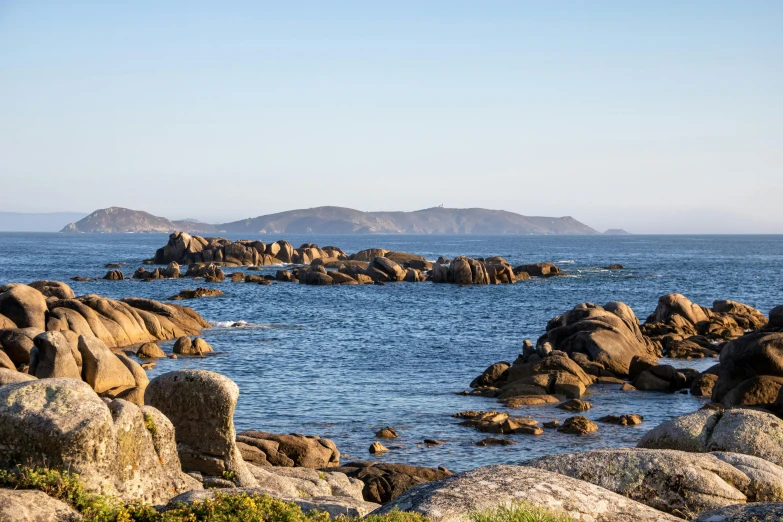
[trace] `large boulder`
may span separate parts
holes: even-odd
[[[240,390],[233,381],[219,374],[203,370],[181,370],[164,374],[152,380],[147,387],[145,394],[145,403],[158,409],[170,419],[175,428],[176,439],[183,469],[217,477],[230,476],[238,486],[256,486],[256,482],[248,470],[236,445],[236,435],[233,420],[234,411]]]
[[[46,493],[36,490],[22,490],[0,489],[0,519],[4,522],[74,522],[81,521],[82,517],[68,504],[50,497]]]
[[[399,282],[405,278],[406,272],[397,262],[385,257],[375,257],[369,264],[365,271],[373,280]]]
[[[170,430],[162,416],[156,417],[153,424],[138,406],[122,400],[116,400],[106,403],[84,382],[65,378],[53,378],[6,385],[0,388],[0,461],[0,467],[10,469],[18,465],[43,466],[77,473],[90,491],[117,496],[129,502],[162,503],[178,493],[200,486],[182,473],[178,460],[170,456],[176,452],[171,439],[161,447],[157,447],[153,435],[158,426],[163,430]]]
[[[115,353],[111,351],[101,340],[91,336],[82,335],[78,339],[78,348],[82,358],[82,378],[99,394],[113,390],[117,393],[136,386],[136,380],[131,372]]]
[[[31,352],[29,373],[39,378],[48,378],[65,377],[75,379],[81,379],[81,374],[72,350],[72,345],[61,332],[45,332],[35,337],[34,341],[35,345]]]
[[[0,330],[0,347],[16,366],[23,365],[28,365],[30,362],[30,355],[34,345],[34,338],[43,331],[35,328],[14,328]]]
[[[717,402],[721,402],[726,406],[748,406],[773,407],[777,404],[783,405],[783,399],[778,400],[780,388],[783,384],[783,332],[768,332],[760,331],[745,335],[726,344],[721,352],[717,381],[713,389],[712,399]]]
[[[571,310],[549,321],[546,328],[546,332],[536,343],[540,347],[547,343],[554,349],[569,353],[584,353],[593,361],[599,364],[616,375],[628,375],[631,361],[634,356],[656,357],[660,355],[641,333],[638,321],[632,309],[623,303],[613,302],[603,306],[587,303],[579,304]]]
[[[527,274],[528,276],[539,277],[549,277],[562,275],[560,270],[557,266],[550,262],[543,262],[541,263],[522,265],[513,269],[515,274]]]
[[[308,436],[293,434],[276,434],[258,431],[249,430],[237,434],[238,446],[244,459],[248,461],[256,460],[263,465],[263,461],[273,466],[294,466],[318,469],[339,466],[340,460],[340,453],[333,441],[315,436]],[[258,452],[264,453],[263,460]]]
[[[46,297],[39,291],[31,286],[19,284],[9,284],[0,287],[0,313],[11,321],[19,328],[32,327],[41,330],[45,330],[47,306]]]
[[[711,454],[699,454],[680,451],[624,448],[550,455],[529,461],[523,464],[559,473],[589,482],[620,494],[654,508],[684,518],[709,510],[746,501],[783,501],[783,469],[762,459],[745,455],[715,453]]]
[[[70,299],[75,297],[73,290],[65,283],[57,281],[41,280],[30,283],[29,286],[39,291],[47,298],[66,299]]]
[[[457,256],[449,265],[447,272],[447,281],[456,284],[489,284],[490,281],[486,266],[483,262],[464,256]]]
[[[373,514],[386,514],[396,510],[417,512],[423,514],[432,522],[466,522],[471,520],[470,514],[479,511],[490,510],[519,501],[542,506],[569,515],[574,521],[607,522],[655,522],[676,521],[680,519],[595,485],[556,473],[527,466],[494,465],[476,469],[416,487],[379,509]]]
[[[712,451],[731,452],[755,456],[783,467],[783,447],[780,443],[783,438],[783,425],[778,417],[763,411],[748,409],[735,409],[723,411],[714,409],[703,409],[696,412],[671,419],[662,423],[642,437],[637,447],[656,449],[672,449],[695,452],[708,452]]]

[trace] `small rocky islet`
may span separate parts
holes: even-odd
[[[586,417],[583,412],[600,413],[589,401],[591,385],[612,385],[629,393],[683,392],[706,398],[703,409],[661,423],[639,439],[637,447],[605,449],[546,456],[511,465],[493,465],[455,474],[443,468],[425,468],[372,460],[346,461],[333,441],[315,436],[267,433],[260,428],[236,433],[233,414],[240,391],[229,378],[206,370],[179,369],[148,380],[143,365],[167,355],[154,343],[174,340],[181,356],[203,356],[212,350],[198,335],[211,325],[190,308],[136,297],[114,300],[95,295],[75,296],[69,286],[56,280],[0,286],[0,468],[11,471],[21,466],[43,466],[77,473],[88,490],[132,502],[162,506],[211,498],[216,494],[263,493],[310,508],[353,517],[403,510],[421,513],[434,521],[466,520],[466,514],[522,500],[568,513],[574,520],[625,521],[777,519],[783,500],[783,400],[783,305],[766,315],[742,303],[718,300],[708,309],[679,294],[662,295],[654,312],[642,323],[625,303],[581,304],[551,320],[535,343],[526,340],[514,362],[496,362],[474,379],[467,394],[486,398],[488,410],[454,413],[466,428],[494,436],[476,440],[479,446],[515,444],[552,429],[571,437],[590,437],[605,424],[633,427],[644,421],[644,411]],[[557,266],[535,265],[521,271],[496,258],[429,261],[378,249],[349,256],[334,247],[276,245],[213,242],[179,232],[156,254],[154,262],[167,268],[136,272],[136,280],[181,277],[179,265],[188,265],[186,275],[222,282],[220,266],[303,265],[274,280],[323,285],[340,284],[341,274],[359,282],[429,281],[462,284],[512,283],[520,279],[558,275]],[[30,490],[0,489],[0,519],[9,518],[20,510],[58,514],[53,520],[78,520],[72,506]],[[716,365],[701,373],[659,363],[662,357],[716,359]],[[391,446],[401,428],[386,427],[375,433],[379,447]],[[563,422],[542,422],[551,407],[572,414]],[[492,410],[492,400],[520,414]],[[191,298],[210,296],[202,287]]]

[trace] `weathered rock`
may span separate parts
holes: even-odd
[[[101,340],[91,336],[80,336],[78,342],[78,349],[82,356],[82,379],[89,384],[98,394],[120,388],[132,388],[137,384],[131,372],[123,363]],[[55,332],[47,332],[47,336]]]
[[[674,449],[695,452],[717,451],[739,453],[758,457],[783,467],[783,448],[779,441],[783,440],[783,424],[776,416],[759,410],[743,409],[725,410],[703,409],[696,412],[671,419],[662,423],[649,432],[640,441],[637,447],[646,448]]]
[[[447,272],[447,281],[456,284],[489,284],[490,282],[486,267],[483,262],[463,256],[458,256],[450,263]]]
[[[233,381],[217,373],[201,370],[181,370],[164,374],[152,380],[147,387],[145,394],[145,402],[161,411],[174,425],[178,449],[184,472],[196,471],[209,475],[221,477],[225,472],[231,474],[235,483],[240,486],[256,486],[255,480],[247,469],[235,442],[236,436],[233,421],[234,411],[240,390]]]
[[[780,388],[783,382],[783,332],[768,332],[760,331],[745,335],[728,343],[721,352],[720,364],[717,370],[718,378],[713,391],[712,401],[721,402],[727,406],[754,406],[769,407],[777,401]]]
[[[250,430],[241,432],[237,436],[237,442],[261,452],[268,463],[273,466],[295,466],[318,469],[339,466],[340,460],[340,453],[333,441],[315,436],[308,436],[293,434],[276,434]],[[247,451],[243,446],[239,446],[244,458]],[[248,452],[249,455],[255,452]]]
[[[598,426],[584,416],[574,416],[566,419],[561,426],[557,428],[557,431],[569,434],[582,435],[598,431]]]
[[[527,434],[538,435],[544,432],[537,425],[537,421],[516,417],[511,417],[506,413],[494,411],[474,411],[470,410],[455,414],[453,417],[463,419],[460,424],[466,426],[475,428],[479,431],[483,432],[503,434]]]
[[[193,341],[188,337],[184,336],[177,339],[174,345],[172,350],[174,354],[183,355],[201,355],[193,346]]]
[[[17,325],[11,320],[7,317],[1,314],[0,315],[0,330],[11,329],[16,329]]]
[[[411,488],[427,482],[447,477],[452,474],[443,468],[429,468],[412,466],[403,464],[358,461],[345,464],[333,470],[344,473],[349,477],[363,482],[363,496],[366,501],[381,504],[386,503],[398,497]]]
[[[167,266],[162,272],[163,276],[166,278],[179,278],[181,274],[180,265],[175,261],[171,261]]]
[[[15,328],[11,329],[0,330],[0,346],[2,349],[11,360],[15,366],[30,364],[30,355],[34,345],[33,339],[42,331],[35,328],[29,328],[19,329]]]
[[[224,295],[224,292],[218,289],[213,289],[200,287],[194,290],[182,290],[177,294],[169,298],[169,300],[180,300],[193,299],[205,297],[215,297]]]
[[[192,342],[192,350],[200,355],[213,352],[214,351],[212,348],[204,339],[199,337],[200,338],[195,338]]]
[[[386,447],[378,441],[376,441],[370,446],[369,451],[372,454],[376,454],[383,453],[389,450],[388,449],[387,447]]]
[[[535,406],[547,404],[555,404],[560,402],[560,399],[551,395],[531,395],[527,396],[517,396],[501,400],[506,407],[513,408],[519,408],[525,406]]]
[[[275,274],[275,280],[283,282],[291,282],[295,280],[292,274],[289,270],[278,270]]]
[[[775,503],[739,504],[724,507],[701,514],[698,518],[693,519],[693,522],[775,522],[783,520],[783,503],[779,502]]]
[[[118,280],[124,280],[125,278],[124,273],[119,270],[109,270],[102,279],[115,281]]]
[[[579,398],[586,392],[586,387],[594,382],[594,377],[589,375],[577,364],[562,352],[551,352],[541,359],[528,358],[528,362],[518,358],[512,366],[503,373],[505,383],[498,394],[499,398],[503,399],[516,396],[543,394],[563,394],[570,398]]]
[[[692,384],[690,389],[690,393],[695,396],[704,397],[712,397],[713,390],[718,378],[717,374],[707,373],[706,372],[699,375]]]
[[[157,344],[153,343],[145,343],[141,345],[136,353],[137,356],[141,358],[164,358],[167,356],[163,351]]]
[[[8,369],[16,371],[16,366],[8,356],[5,352],[0,349],[0,369]]]
[[[31,352],[29,373],[39,378],[45,378],[64,377],[76,379],[81,379],[81,374],[73,354],[72,349],[64,335],[59,332],[46,332],[34,337],[35,346]]]
[[[20,382],[24,382],[34,380],[36,380],[36,377],[18,371],[14,369],[0,368],[0,386]]]
[[[587,355],[591,361],[599,363],[616,375],[628,375],[631,361],[634,356],[658,357],[655,347],[651,345],[641,333],[636,317],[630,307],[622,303],[614,302],[601,306],[588,303],[577,305],[574,309],[551,320],[547,325],[547,332],[537,341],[537,347],[549,342],[553,348],[568,353],[579,352]]]
[[[31,327],[41,330],[45,330],[45,314],[47,310],[46,297],[38,290],[30,286],[19,284],[9,284],[0,287],[0,313],[11,321],[19,328]]]
[[[510,368],[510,364],[506,362],[499,362],[489,366],[482,374],[474,379],[470,384],[470,388],[476,388],[482,386],[492,386],[496,384],[505,371]]]
[[[544,456],[523,464],[537,467],[589,482],[620,494],[659,510],[684,518],[723,506],[749,501],[762,500],[779,500],[783,495],[783,469],[757,458],[744,456],[745,471],[738,469],[718,455],[710,454],[699,454],[670,450],[652,450],[623,448]]]
[[[641,424],[643,421],[643,416],[636,414],[628,414],[619,416],[613,415],[609,415],[598,418],[597,421],[600,422],[624,426],[632,426]]]
[[[375,433],[376,437],[389,439],[393,438],[397,438],[399,436],[397,432],[394,428],[388,426]]]
[[[586,411],[592,408],[592,404],[590,402],[584,401],[577,399],[571,399],[558,405],[557,408],[569,411],[581,412]]]
[[[493,509],[519,500],[568,514],[575,522],[653,522],[676,521],[680,519],[649,507],[590,483],[540,469],[524,466],[495,465],[479,468],[414,488],[376,511],[375,514],[385,514],[397,510],[421,513],[433,522],[468,522],[470,513]]]
[[[41,280],[29,284],[30,287],[34,288],[43,294],[47,298],[53,297],[59,299],[70,299],[75,297],[73,290],[65,283],[57,281]]]
[[[401,281],[404,279],[406,272],[399,264],[385,257],[377,257],[370,261],[365,273],[375,280],[386,281]]]
[[[549,277],[561,275],[560,269],[552,263],[548,262],[534,264],[522,265],[514,268],[514,273],[517,274],[525,273],[534,277]]]
[[[649,368],[640,373],[634,380],[633,384],[638,390],[655,391],[664,391],[673,392],[685,388],[687,384],[686,377],[671,365],[656,365]]]
[[[50,497],[41,491],[33,490],[22,490],[0,489],[0,519],[4,522],[74,522],[81,521],[82,517],[68,504]]]
[[[0,388],[0,461],[0,466],[8,469],[20,464],[32,466],[45,466],[77,473],[90,491],[119,496],[127,501],[158,503],[167,501],[175,493],[200,487],[191,480],[184,478],[178,463],[171,459],[165,460],[157,450],[141,410],[133,404],[120,400],[111,401],[108,405],[85,383],[74,379],[53,378],[7,385]],[[165,450],[170,453],[176,451],[172,443]]]

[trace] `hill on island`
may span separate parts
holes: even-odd
[[[466,209],[455,209],[438,207],[410,212],[364,212],[346,208],[328,206],[282,212],[219,225],[219,229],[228,232],[339,234],[364,233],[391,234],[403,233],[408,234],[513,234],[517,235],[546,234],[596,234],[596,231],[571,217],[529,217],[505,211],[476,208]]]
[[[114,207],[93,212],[83,219],[65,227],[61,232],[170,232],[175,230],[198,233],[299,234],[467,234],[530,235],[573,235],[598,234],[595,230],[571,217],[531,217],[505,211],[475,208],[469,209],[452,209],[439,207],[410,212],[366,212],[340,207],[321,207],[288,211],[222,224],[210,225],[193,221],[173,221],[144,212]]]
[[[190,233],[213,233],[216,229],[212,225],[190,221],[172,221],[166,218],[155,216],[146,212],[117,207],[97,210],[82,219],[64,227],[60,232],[73,233],[167,233],[177,231],[184,231]]]

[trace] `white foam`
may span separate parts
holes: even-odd
[[[556,264],[575,264],[575,261],[573,260],[559,260],[561,261],[557,261]]]

